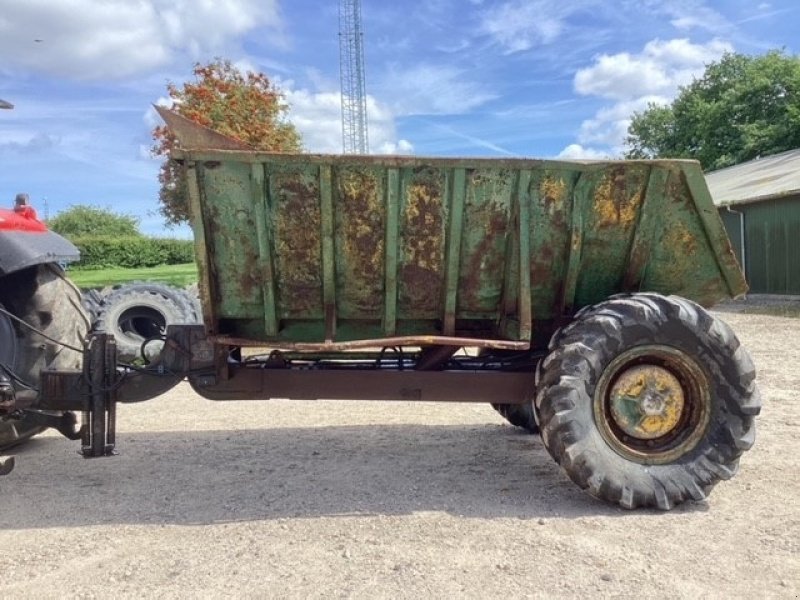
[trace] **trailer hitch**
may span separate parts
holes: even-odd
[[[120,383],[116,360],[116,344],[113,334],[93,334],[89,339],[85,352],[83,377],[88,390],[84,398],[83,423],[81,430],[81,454],[87,458],[115,455],[116,409],[116,391]]]

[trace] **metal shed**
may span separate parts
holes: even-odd
[[[752,293],[800,295],[800,148],[705,174],[713,199],[727,230],[737,257],[744,270]]]

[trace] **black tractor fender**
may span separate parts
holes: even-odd
[[[0,230],[0,277],[38,264],[75,262],[79,260],[80,254],[78,248],[61,236],[51,231],[7,231]]]

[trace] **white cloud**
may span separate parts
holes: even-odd
[[[211,0],[104,0],[0,0],[0,53],[3,57],[3,67],[28,69],[79,80],[128,77],[165,66],[178,56],[196,59],[223,52],[236,44],[240,35],[259,27],[270,27],[277,33],[272,38],[280,40],[281,21],[276,0],[228,0],[222,3]]]
[[[594,149],[589,147],[585,147],[580,144],[570,144],[563,149],[557,156],[557,158],[572,160],[601,160],[608,157],[608,153],[600,150]]]
[[[586,7],[588,3],[584,1],[530,0],[512,0],[487,9],[482,15],[481,32],[488,35],[508,53],[524,51],[542,44],[548,44],[558,39],[565,29],[568,17]]]
[[[341,97],[339,92],[313,92],[306,89],[294,89],[293,82],[279,82],[290,108],[288,117],[301,133],[305,149],[311,152],[326,153],[342,153]],[[386,154],[413,154],[413,145],[407,140],[397,139],[393,112],[387,106],[368,95],[367,102],[369,145],[371,153]]]
[[[678,30],[687,31],[694,29],[699,29],[718,34],[731,32],[731,24],[721,13],[711,7],[703,0],[642,0],[642,10],[659,15],[663,15],[670,19],[670,24]]]
[[[462,114],[480,106],[495,98],[496,94],[488,91],[478,84],[465,79],[463,70],[454,67],[425,64],[421,64],[406,70],[391,66],[386,72],[384,76],[375,86],[382,97],[395,99],[391,102],[392,110],[399,115],[429,115]]]
[[[414,153],[414,147],[408,140],[402,139],[396,143],[392,142],[384,142],[377,150],[378,155],[379,154],[409,155]]]
[[[621,145],[627,134],[627,130],[633,113],[645,110],[649,104],[666,104],[670,101],[666,97],[658,96],[645,96],[632,100],[619,102],[611,106],[604,107],[597,111],[593,117],[582,122],[578,136],[578,141],[582,144],[599,144],[614,148]],[[616,149],[615,154],[620,153]]]
[[[665,41],[656,39],[648,42],[640,54],[619,53],[612,55],[604,54],[596,58],[594,65],[577,71],[574,81],[575,90],[581,95],[591,95],[620,100],[633,98],[648,94],[674,95],[679,86],[691,83],[692,79],[703,72],[705,65],[718,59],[726,52],[734,50],[729,43],[715,39],[705,44],[693,44],[687,39],[676,39]]]
[[[623,145],[633,113],[645,110],[649,104],[668,104],[682,86],[690,84],[692,80],[702,74],[707,64],[717,60],[726,52],[733,51],[733,46],[716,38],[705,44],[695,44],[686,39],[682,38],[663,41],[656,39],[648,42],[640,53],[634,54],[624,52],[611,55],[604,54],[594,59],[594,64],[578,71],[574,79],[574,88],[578,94],[616,100],[614,104],[601,107],[593,117],[582,122],[577,137],[578,144],[569,145],[563,152],[583,152],[587,145],[602,146],[607,155],[620,155],[623,150]]]

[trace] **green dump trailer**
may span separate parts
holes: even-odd
[[[271,398],[409,400],[490,403],[513,424],[541,434],[544,446],[573,481],[596,497],[630,508],[652,506],[667,510],[684,501],[704,499],[714,484],[735,474],[741,454],[754,444],[754,419],[760,408],[753,364],[729,327],[703,309],[748,289],[696,161],[567,161],[271,154],[253,151],[166,111],[161,112],[183,146],[171,155],[185,170],[199,270],[204,326],[170,326],[159,359],[145,366],[116,364],[111,336],[96,334],[88,339],[82,372],[42,372],[42,387],[30,408],[83,411],[82,446],[85,457],[110,453],[114,445],[114,406],[156,396],[186,377],[200,395],[214,400]]]

